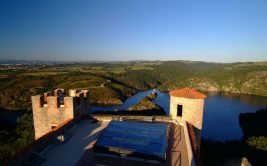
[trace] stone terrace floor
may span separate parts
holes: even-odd
[[[42,154],[46,159],[43,165],[46,166],[61,165],[68,166],[72,166],[74,165],[79,166],[96,165],[94,161],[101,161],[100,164],[107,164],[111,166],[115,166],[125,165],[129,166],[134,165],[142,166],[143,165],[149,165],[180,166],[188,166],[188,161],[187,152],[184,134],[182,126],[172,124],[169,139],[169,144],[167,152],[167,161],[163,164],[156,164],[143,162],[132,160],[127,160],[120,158],[100,157],[94,157],[93,152],[93,146],[102,130],[108,125],[108,122],[100,122],[92,124],[90,120],[83,120],[72,129],[73,136],[63,144],[56,145],[52,145],[45,150]]]
[[[92,144],[95,142],[98,137],[100,133],[108,124],[108,122],[91,123],[91,120],[83,120],[77,124],[71,131],[74,135],[68,140],[65,143],[56,145],[51,145],[48,148],[42,155],[44,155],[46,159],[44,163],[42,164],[45,166],[50,166],[57,165],[72,166],[76,164],[83,155],[88,148],[91,148]]]

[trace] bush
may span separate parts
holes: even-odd
[[[253,137],[248,138],[246,142],[249,146],[255,148],[259,150],[267,151],[267,137],[264,136],[256,137],[253,136]]]

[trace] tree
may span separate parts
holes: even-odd
[[[17,119],[17,121],[19,124],[16,130],[16,134],[18,135],[18,139],[16,140],[16,144],[20,150],[26,146],[31,143],[34,139],[34,134],[33,121],[32,114],[24,114],[23,116]]]

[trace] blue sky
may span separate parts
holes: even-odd
[[[223,62],[246,61],[256,61],[267,60],[267,0],[176,0],[172,1],[164,0],[64,0],[0,0],[0,59],[33,60],[144,60],[194,60]]]

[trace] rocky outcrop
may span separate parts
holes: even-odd
[[[256,94],[265,95],[267,96],[267,71],[256,71],[248,74],[245,81],[244,82],[241,87],[241,92],[244,93]]]
[[[140,111],[155,110],[162,110],[162,108],[158,105],[154,103],[154,99],[157,97],[157,93],[153,93],[151,94],[148,96],[147,96],[141,100],[137,104],[133,106],[128,108],[129,111]]]
[[[103,100],[98,100],[93,104],[96,105],[101,105],[108,106],[115,105],[119,105],[123,104],[122,100],[115,98],[109,98],[111,99]]]
[[[203,91],[212,91],[217,92],[218,90],[218,85],[216,83],[206,82],[201,82],[199,83],[198,83],[195,85],[196,89]]]
[[[267,96],[267,71],[256,71],[252,72],[246,73],[244,75],[240,75],[237,77],[224,77],[219,79],[217,78],[199,77],[195,77],[190,79],[184,80],[180,82],[181,85],[185,85],[201,91],[225,92],[237,93],[252,94],[258,95]]]

